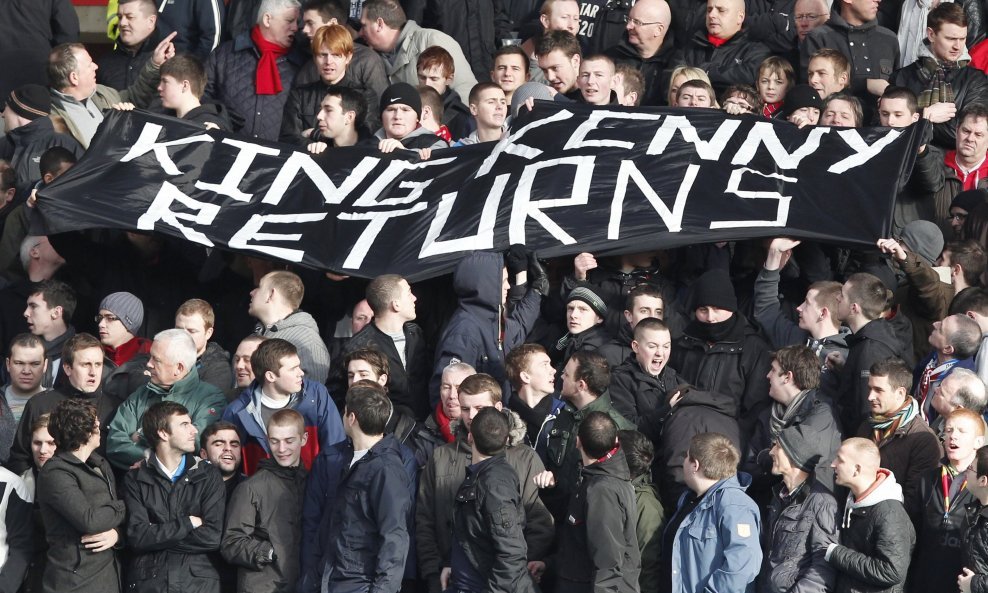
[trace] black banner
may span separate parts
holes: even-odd
[[[203,244],[365,278],[396,271],[415,281],[449,271],[465,253],[522,243],[548,258],[588,251],[600,255],[675,247],[689,244],[783,235],[863,246],[889,234],[896,188],[911,169],[920,140],[920,126],[899,130],[882,129],[798,128],[785,122],[730,116],[714,110],[673,111],[540,103],[534,112],[519,119],[499,144],[434,151],[430,160],[382,154],[370,148],[333,149],[316,157],[282,144],[250,141],[144,112],[111,112],[81,162],[40,193],[38,205],[51,233],[98,227],[151,230]]]

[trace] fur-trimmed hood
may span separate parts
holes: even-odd
[[[507,414],[509,421],[509,437],[508,446],[511,447],[524,444],[526,436],[527,425],[516,412],[505,408],[501,411]],[[452,433],[456,435],[457,442],[467,443],[467,430],[463,425],[461,419],[456,418],[450,421],[450,429]]]

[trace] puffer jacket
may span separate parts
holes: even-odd
[[[350,468],[334,463],[342,472],[332,503],[327,506],[318,530],[322,534],[322,589],[338,592],[379,591],[397,591],[400,586],[409,549],[408,517],[412,503],[410,486],[399,444],[387,434]],[[352,448],[348,457],[352,460]]]
[[[70,135],[56,130],[55,123],[51,117],[42,117],[7,132],[0,140],[0,159],[4,159],[13,166],[19,185],[33,183],[41,179],[40,159],[44,152],[53,147],[66,148],[77,157],[81,157],[84,151],[80,144]],[[59,127],[65,129],[64,121],[59,120]]]
[[[237,566],[237,590],[258,593],[294,593],[300,573],[298,559],[300,554],[302,502],[304,497],[307,472],[301,464],[290,468],[282,467],[272,458],[260,461],[258,472],[235,490],[227,508],[226,523],[221,549],[225,560]],[[267,561],[273,551],[274,562]]]
[[[250,33],[246,32],[220,46],[210,54],[206,61],[207,81],[205,96],[223,104],[230,109],[235,132],[247,137],[273,141],[278,139],[281,127],[282,115],[295,75],[305,59],[298,52],[292,52],[277,59],[277,64],[283,90],[276,95],[257,95],[255,86],[256,74],[260,54],[250,37]]]
[[[739,420],[743,428],[749,427],[756,421],[758,416],[769,404],[767,375],[771,365],[769,346],[754,327],[739,313],[734,313],[735,323],[728,337],[712,344],[697,336],[700,321],[688,326],[683,336],[675,342],[669,364],[678,371],[684,381],[703,391],[710,391],[720,397],[730,397],[736,401]]]
[[[453,276],[453,289],[460,300],[439,341],[429,390],[431,407],[437,405],[443,371],[453,359],[472,365],[477,372],[489,374],[501,383],[505,402],[510,396],[504,362],[506,354],[525,341],[540,313],[541,296],[530,287],[505,318],[501,297],[501,283],[504,258],[500,252],[476,252],[464,258],[458,263]]]
[[[472,456],[466,428],[455,420],[450,424],[457,440],[435,450],[420,479],[415,514],[415,523],[420,575],[427,579],[437,579],[442,568],[450,565],[450,552],[452,543],[454,504],[456,495]],[[546,469],[533,449],[524,444],[525,425],[514,412],[509,412],[512,428],[509,434],[509,445],[504,454],[505,460],[514,469],[521,487],[521,501],[525,514],[524,532],[529,560],[544,560],[548,554],[554,537],[552,518],[540,499],[533,478]]]
[[[317,323],[308,312],[297,310],[268,327],[258,324],[255,328],[254,333],[268,338],[280,338],[291,342],[297,349],[303,371],[308,379],[320,383],[325,383],[331,362],[329,356],[328,350],[320,335]]]
[[[519,476],[501,453],[466,469],[466,477],[456,493],[453,527],[456,539],[473,568],[487,579],[490,590],[535,593],[536,587],[527,569],[527,546],[523,531],[526,520],[520,498]]]
[[[119,498],[113,471],[107,461],[94,452],[84,463],[67,451],[58,451],[45,464],[38,476],[36,494],[48,544],[47,563],[42,583],[42,592],[47,593],[109,593],[121,591],[120,568],[116,547],[97,553],[87,551],[81,542],[82,536],[116,529],[122,538],[127,511],[124,501]]]
[[[630,593],[639,591],[638,578],[642,567],[636,529],[637,521],[637,505],[624,451],[617,447],[608,457],[583,468],[579,484],[568,507],[568,521],[560,528],[559,569],[559,585],[561,591],[580,593],[607,591],[618,593]]]
[[[963,541],[967,544],[962,548],[964,566],[970,568],[976,575],[971,582],[972,593],[988,593],[988,506],[982,506],[978,500],[967,507],[968,517],[968,527]]]
[[[970,57],[965,50],[957,63],[958,67],[947,69],[944,83],[949,86],[953,93],[953,102],[957,110],[955,117],[945,122],[932,124],[934,144],[946,150],[956,149],[956,129],[960,122],[960,115],[967,105],[978,104],[984,105],[988,100],[988,81],[984,72],[969,66]],[[924,42],[919,51],[919,56],[916,61],[895,71],[890,78],[891,84],[908,88],[919,97],[924,91],[930,90],[932,81],[940,68],[939,62],[931,52],[928,44]]]
[[[883,480],[864,500],[856,501],[849,493],[840,527],[839,544],[833,549],[828,561],[837,571],[837,581],[835,591],[839,593],[899,593],[904,591],[908,567],[916,539],[915,531],[902,503],[902,489],[888,470],[879,470],[879,477]]]
[[[174,483],[162,472],[153,453],[150,458],[128,472],[124,482],[124,500],[127,506],[127,546],[131,553],[127,578],[127,590],[139,593],[219,593],[219,574],[206,554],[219,549],[223,532],[225,509],[225,490],[219,470],[209,462],[189,454],[184,455],[185,469]],[[188,516],[196,516],[202,519],[202,526],[194,527]]]
[[[963,538],[968,531],[970,518],[966,507],[978,503],[976,498],[968,488],[961,488],[949,498],[950,506],[946,506],[942,483],[943,469],[942,465],[924,474],[918,488],[918,499],[921,510],[917,526],[917,543],[914,557],[910,566],[910,589],[917,591],[932,591],[943,587],[945,583],[952,583],[962,571],[965,551],[969,544]],[[954,480],[964,480],[964,475],[959,475]]]
[[[196,364],[200,377],[203,382],[211,384],[222,390],[228,389],[234,384],[232,367],[229,354],[217,342],[208,342],[205,351],[197,360]]]
[[[345,76],[335,85],[329,85],[320,80],[304,85],[294,87],[290,92],[285,106],[279,138],[281,142],[303,146],[321,139],[316,117],[321,109],[321,104],[331,86],[345,87],[360,92],[368,103],[364,122],[367,128],[374,130],[380,127],[380,98],[388,84],[383,62],[375,53],[373,61],[368,61],[373,68],[365,71],[366,80],[357,79],[355,73],[348,67]],[[309,128],[314,130],[309,137],[304,137],[302,133]]]
[[[633,353],[621,364],[612,370],[609,391],[614,408],[628,420],[636,425],[642,425],[645,417],[654,414],[666,415],[669,411],[668,400],[674,389],[683,382],[674,369],[667,365],[659,376],[653,376],[643,370],[636,357]]]
[[[838,505],[831,491],[812,475],[792,494],[786,493],[784,485],[780,484],[776,487],[769,509],[764,541],[766,554],[758,593],[824,593],[833,590],[836,578],[835,570],[824,558],[825,549],[832,543],[837,543]]]
[[[698,67],[706,71],[717,96],[721,95],[729,86],[736,84],[750,85],[756,80],[760,63],[771,54],[769,48],[760,42],[751,39],[747,31],[743,29],[719,47],[715,47],[708,41],[706,29],[695,33],[691,43],[681,51],[678,62],[689,66]]]

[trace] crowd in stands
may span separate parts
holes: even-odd
[[[839,0],[638,0],[632,3],[565,0],[228,0],[114,0],[107,17],[113,47],[100,52],[79,43],[79,23],[67,0],[7,0],[0,4],[0,99],[4,99],[0,165],[0,593],[201,593],[764,592],[988,592],[988,78],[988,24],[981,3]],[[620,255],[543,259],[522,245],[464,256],[451,275],[413,283],[396,273],[364,280],[216,250],[151,233],[98,229],[45,236],[35,194],[81,159],[110,110],[145,110],[250,140],[278,141],[321,156],[348,145],[432,157],[433,151],[498,141],[509,119],[536,101],[723,110],[727,117],[770,118],[782,125],[904,128],[925,119],[923,143],[898,189],[889,235],[867,250],[780,237]]]

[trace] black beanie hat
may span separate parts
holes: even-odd
[[[707,271],[696,280],[693,287],[693,297],[691,301],[691,310],[695,311],[698,307],[711,306],[734,312],[738,311],[737,299],[729,275],[725,270],[713,269]]]
[[[51,110],[51,99],[48,89],[40,85],[34,84],[26,84],[10,92],[5,105],[10,107],[17,115],[31,121],[48,116]]]
[[[951,208],[956,207],[960,208],[969,213],[973,211],[977,206],[988,201],[988,191],[980,189],[973,189],[960,192],[955,196],[950,204]]]
[[[779,445],[785,452],[793,466],[805,472],[812,472],[819,463],[823,455],[804,434],[804,425],[794,425],[781,429],[777,437],[777,441]]]
[[[782,114],[782,118],[788,118],[792,113],[801,108],[808,107],[813,107],[822,111],[823,107],[823,102],[817,90],[810,86],[805,84],[795,85],[790,91],[788,91],[784,99]]]
[[[414,110],[419,118],[421,118],[422,105],[419,91],[413,86],[407,83],[401,82],[390,85],[384,92],[381,97],[380,106],[380,114],[384,112],[385,108],[391,105],[398,104],[409,106]]]

